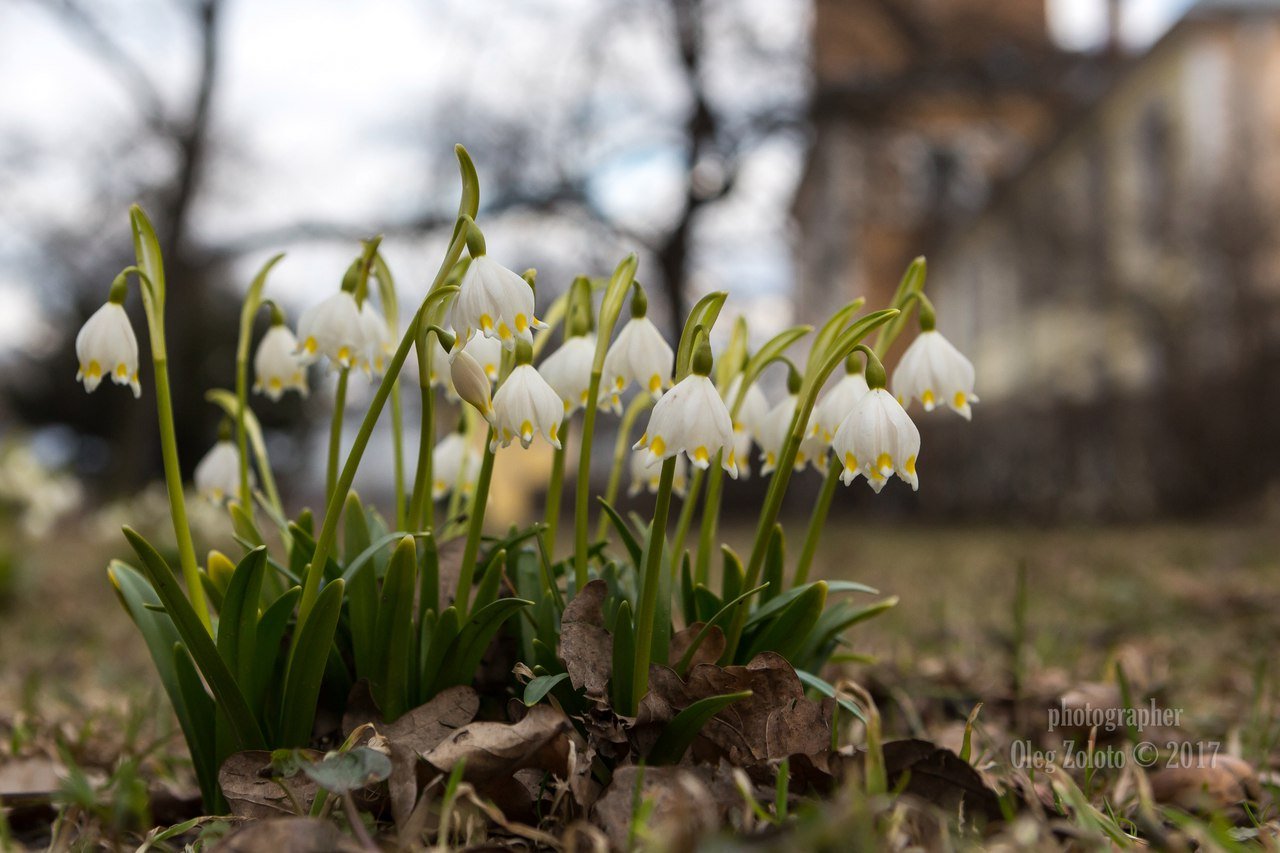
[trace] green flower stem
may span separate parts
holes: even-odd
[[[180,564],[188,596],[206,629],[211,630],[211,620],[203,585],[200,577],[194,545],[187,516],[172,408],[172,399],[164,346],[162,321],[157,317],[158,322],[150,324],[153,343],[153,361],[162,456],[174,530],[179,552]]]
[[[628,458],[631,446],[630,437],[634,423],[640,414],[652,405],[652,397],[648,394],[638,394],[629,404],[620,421],[616,438],[611,469],[604,497],[605,502],[615,507],[620,486],[622,468]],[[606,536],[608,518],[602,513],[598,519],[595,538],[598,542]]]
[[[562,499],[564,472],[570,424],[570,418],[566,417],[562,422],[559,432],[561,447],[554,451],[551,475],[546,501],[544,537],[545,548],[549,559],[554,560],[558,523]]]
[[[807,582],[811,565],[817,549],[817,545],[822,533],[843,466],[840,461],[833,452],[827,466],[826,476],[821,490],[813,509],[792,586],[799,586]]]
[[[602,369],[598,365],[593,368],[590,380],[580,441],[579,463],[576,476],[575,525],[575,556],[574,563],[575,589],[580,590],[588,583],[589,515],[589,492],[591,473],[591,453]]]
[[[335,492],[337,483],[341,438],[344,416],[347,386],[349,375],[349,368],[341,368],[335,393],[334,410],[332,415],[329,441],[326,483],[326,501],[332,502]]]
[[[479,475],[472,504],[468,532],[461,564],[455,600],[460,624],[464,624],[467,618],[476,562],[478,555],[494,462],[494,453],[491,446],[495,438],[494,430],[490,427],[486,439],[486,443]]]
[[[432,352],[429,332],[415,342],[419,375],[419,385],[421,404],[421,417],[418,454],[413,490],[409,506],[408,521],[414,530],[429,530],[434,526],[433,477],[433,452],[435,437],[435,419],[434,392],[431,386]]]
[[[640,701],[648,691],[648,671],[652,656],[653,638],[659,591],[662,585],[661,575],[661,563],[676,463],[674,456],[663,461],[653,519],[645,552],[645,563],[641,581],[640,600],[636,617],[635,651],[636,655],[631,696],[633,707],[624,710],[624,714],[633,715]]]
[[[717,456],[716,461],[709,475],[706,495],[704,501],[699,540],[694,572],[694,584],[707,584],[709,576],[709,568],[718,526],[723,488],[724,471],[719,462],[723,449]]]
[[[407,519],[406,512],[403,437],[403,418],[399,382],[392,384],[390,399],[393,451],[393,472],[396,530],[405,530]]]
[[[688,484],[671,549],[672,557],[672,564],[671,569],[673,573],[679,571],[679,566],[683,558],[684,545],[692,520],[693,513],[701,493],[702,486],[707,476],[707,471],[702,469],[695,469]],[[716,456],[717,464],[720,457],[718,452]]]

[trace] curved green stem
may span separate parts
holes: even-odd
[[[335,496],[337,485],[341,438],[344,417],[346,396],[349,374],[349,368],[341,368],[335,393],[334,409],[332,414],[329,440],[326,482],[326,502],[332,502]]]
[[[565,462],[570,424],[570,417],[564,417],[559,432],[561,447],[554,451],[553,462],[546,500],[544,538],[546,553],[549,559],[554,562],[558,523],[561,508]]]
[[[616,507],[617,497],[620,486],[622,468],[629,456],[631,444],[630,439],[631,430],[640,413],[652,405],[652,397],[647,394],[639,394],[629,404],[620,421],[614,447],[613,459],[604,497],[605,502]],[[603,540],[607,531],[607,517],[602,513],[598,519],[595,541]]]
[[[792,586],[799,586],[807,582],[811,565],[826,521],[842,468],[840,461],[833,452],[829,461],[823,486],[813,509]]]
[[[693,513],[698,501],[702,486],[707,476],[707,471],[702,469],[695,469],[687,488],[677,526],[675,535],[672,541],[672,571],[676,572],[683,557],[684,545],[692,520]],[[720,454],[718,452],[713,463],[719,465]]]
[[[433,451],[435,439],[435,422],[434,391],[431,385],[432,359],[431,332],[417,336],[415,343],[419,376],[419,386],[421,405],[421,417],[418,454],[413,490],[409,506],[408,519],[414,530],[424,530],[433,528],[434,504],[432,497],[433,469]]]
[[[699,539],[693,579],[695,584],[707,584],[711,558],[718,526],[723,488],[724,470],[717,464],[709,474],[706,496],[704,500]]]
[[[676,462],[675,456],[663,461],[652,524],[645,552],[645,562],[641,582],[640,600],[636,616],[635,651],[636,656],[631,695],[632,707],[624,710],[624,714],[633,715],[640,701],[648,691],[648,671],[652,656],[654,629],[659,593],[662,585],[661,572],[661,562]]]
[[[478,555],[494,462],[494,453],[491,447],[495,437],[494,431],[491,427],[488,432],[481,468],[472,503],[468,533],[463,553],[455,599],[460,624],[465,622],[468,614],[471,590],[474,578],[475,565]]]

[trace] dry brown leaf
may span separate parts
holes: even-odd
[[[267,850],[277,853],[364,853],[364,848],[342,832],[332,823],[312,817],[286,817],[259,821],[247,824],[229,834],[211,849],[216,853],[257,853]]]
[[[1165,768],[1151,774],[1150,779],[1152,794],[1157,802],[1197,814],[1225,813],[1238,821],[1245,813],[1242,804],[1249,802],[1258,803],[1262,797],[1261,785],[1251,765],[1240,759],[1226,755],[1219,755],[1205,758],[1205,766]]]
[[[299,809],[308,810],[317,792],[317,785],[302,774],[278,782],[271,777],[271,752],[263,750],[241,751],[228,757],[219,770],[218,782],[234,816],[250,818],[274,818],[282,815],[295,816]],[[302,751],[314,760],[321,758],[321,754],[312,750]],[[286,786],[293,796],[292,801],[281,785]]]
[[[713,625],[691,660],[690,668],[702,664],[713,664],[718,661],[726,648],[727,642],[721,627]],[[672,636],[670,641],[669,666],[676,667],[689,647],[706,625],[702,622],[695,622]]]
[[[611,783],[596,804],[594,810],[596,822],[604,830],[614,850],[627,850],[636,792],[637,774],[642,772],[640,797],[651,804],[646,832],[653,841],[653,849],[694,850],[700,838],[718,828],[727,817],[732,798],[732,788],[715,784],[712,769],[706,768],[625,766],[615,770]]]
[[[558,654],[565,664],[572,686],[585,690],[588,697],[603,701],[608,696],[608,685],[611,674],[613,641],[611,635],[605,630],[603,616],[603,603],[607,594],[607,584],[602,580],[592,580],[567,605],[561,618],[561,633]]]
[[[910,739],[885,743],[882,748],[889,787],[917,797],[950,812],[963,808],[966,815],[982,814],[990,821],[999,820],[1002,814],[996,793],[987,786],[979,773],[956,754],[924,740]]]
[[[528,715],[518,723],[510,724],[483,721],[470,723],[457,731],[423,756],[426,761],[442,773],[448,773],[459,761],[466,760],[464,779],[479,786],[490,780],[511,776],[516,770],[526,767],[535,767],[555,773],[563,778],[567,775],[568,735],[573,727],[561,711],[548,705],[539,705],[530,709]]]

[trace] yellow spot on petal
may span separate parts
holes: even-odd
[[[914,455],[907,458],[904,468],[906,473],[911,476],[915,476],[916,472],[916,458]]]
[[[559,424],[552,424],[549,433],[551,441],[553,442],[558,440],[558,434]]]
[[[510,327],[504,322],[498,326],[498,331],[500,339],[504,341],[509,339],[513,336]]]
[[[507,428],[504,427],[502,430],[502,434],[504,442],[509,442],[513,436],[512,432]]]
[[[313,337],[308,337],[303,344],[303,349],[307,355],[314,355],[317,351],[318,347],[316,339]]]
[[[739,434],[743,432],[745,428],[742,423],[738,422],[734,422],[733,427],[734,432]]]
[[[964,392],[959,391],[954,394],[953,404],[955,408],[961,408],[967,403],[967,398]]]
[[[273,376],[268,381],[268,386],[271,391],[283,391],[283,383],[281,379]]]
[[[582,405],[586,405],[589,395],[589,390],[583,390],[580,395],[580,401]]]
[[[128,375],[128,367],[123,363],[119,363],[115,370],[115,374],[118,378],[125,379]]]
[[[654,456],[661,457],[665,454],[665,440],[660,436],[655,436],[649,446],[650,451]]]
[[[618,376],[615,380],[615,386],[618,391],[622,391],[625,387],[625,380],[623,376]]]
[[[515,318],[515,325],[518,332],[523,333],[529,329],[529,325],[528,318],[523,314],[517,314]]]
[[[494,325],[492,317],[486,313],[480,316],[480,325],[482,330],[486,332],[492,331]]]
[[[521,425],[520,429],[520,433],[523,440],[530,440],[533,435],[533,425],[529,420],[525,420]]]
[[[843,463],[846,469],[855,470],[858,468],[858,461],[855,455],[850,452],[845,452]]]
[[[569,401],[565,400],[564,399],[563,404],[564,410],[566,413],[570,411],[571,405]]]
[[[435,480],[434,487],[437,492],[444,492],[447,488],[447,484],[442,480]]]
[[[772,452],[766,452],[766,464],[773,466],[776,464],[776,454]]]
[[[703,463],[709,463],[709,454],[707,448],[704,446],[698,446],[694,452],[694,458],[696,462]]]
[[[349,347],[343,346],[338,349],[337,354],[337,361],[340,363],[345,363],[351,361],[351,351]]]
[[[936,403],[936,399],[932,389],[926,389],[922,394],[921,401],[925,407],[933,407]]]
[[[84,373],[87,377],[95,379],[100,377],[102,374],[102,370],[99,362],[95,360],[91,360],[87,368],[84,369]]]
[[[887,453],[881,453],[877,458],[875,467],[879,471],[887,471],[892,470],[893,465],[891,456]]]
[[[648,389],[651,394],[656,393],[662,388],[662,377],[658,374],[654,374],[650,379],[648,385]]]

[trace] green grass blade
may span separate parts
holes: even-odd
[[[193,660],[183,644],[178,641],[171,650],[178,687],[183,696],[183,702],[196,730],[210,733],[214,732],[216,711],[213,698],[207,693]],[[215,809],[225,809],[217,779],[220,758],[214,750],[211,737],[198,737],[189,742],[193,766],[204,803],[209,804]]]
[[[394,721],[409,708],[410,678],[414,657],[413,595],[416,584],[417,560],[415,539],[405,535],[392,555],[382,587],[376,615],[374,664],[371,679],[373,694],[387,722]]]
[[[321,591],[305,623],[300,626],[286,674],[279,729],[281,746],[302,747],[309,743],[323,676],[340,614],[345,586],[342,580],[338,579],[326,584]]]
[[[642,555],[642,546],[632,533],[625,521],[615,508],[602,498],[597,499],[610,523],[614,528],[631,559],[633,566],[639,566]]]
[[[347,586],[347,605],[351,635],[352,654],[357,678],[373,678],[377,644],[375,638],[375,622],[378,617],[378,588],[375,573],[371,571],[359,572],[350,571],[350,565],[372,544],[366,514],[358,494],[353,490],[348,494],[343,511],[344,535],[343,539],[344,575]]]
[[[610,684],[611,697],[615,708],[622,709],[634,708],[631,695],[635,663],[635,635],[631,604],[625,598],[620,604],[615,618],[613,634],[612,668]]]

